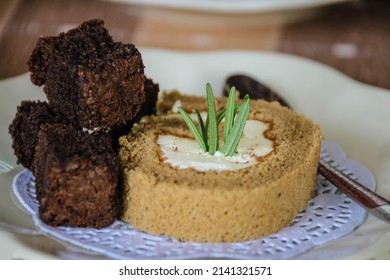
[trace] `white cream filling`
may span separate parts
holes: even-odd
[[[174,113],[178,113],[179,111],[179,107],[182,105],[181,100],[176,100],[172,107],[171,111]]]
[[[203,152],[200,148],[196,140],[170,135],[158,135],[157,143],[160,147],[165,162],[176,168],[182,169],[189,168],[193,168],[199,171],[204,172],[214,170],[219,172],[225,170],[237,170],[248,167],[257,163],[256,157],[261,157],[266,155],[273,150],[273,142],[269,139],[265,137],[264,133],[268,128],[268,124],[264,122],[256,120],[248,120],[239,144],[234,155],[229,157],[218,151],[213,155]],[[221,147],[224,144],[220,143]]]

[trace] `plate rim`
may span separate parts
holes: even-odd
[[[115,2],[125,4],[132,4],[140,6],[187,10],[218,13],[235,14],[243,13],[248,14],[261,13],[278,12],[290,10],[298,10],[314,8],[340,3],[356,1],[357,0],[301,0],[297,1],[293,0],[284,0],[280,1],[266,0],[259,1],[255,0],[234,0],[226,1],[221,4],[221,1],[213,0],[171,0],[167,1],[163,0],[105,0],[111,2]]]

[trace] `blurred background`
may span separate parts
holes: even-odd
[[[128,0],[108,1],[86,0],[0,0],[0,80],[27,72],[25,62],[34,47],[39,36],[56,35],[91,18],[102,18],[114,39],[129,43],[133,43],[138,47],[151,47],[193,51],[232,49],[282,52],[306,57],[326,64],[337,69],[356,80],[372,85],[390,89],[390,0],[345,0],[317,0],[309,1],[297,0],[271,1],[267,0],[249,1],[197,0],[137,1]]]

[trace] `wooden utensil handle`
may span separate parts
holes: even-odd
[[[334,168],[331,164],[320,158],[318,168],[318,172],[323,176],[329,181],[360,204],[377,217],[390,223],[390,202],[384,198],[369,189],[357,181],[353,179],[336,168]]]

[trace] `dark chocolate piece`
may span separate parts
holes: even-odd
[[[227,78],[225,82],[225,86],[223,90],[223,95],[228,96],[231,87],[235,87],[239,92],[239,97],[242,98],[247,94],[253,99],[262,99],[268,101],[277,101],[283,106],[289,107],[286,101],[264,84],[259,82],[248,76],[244,75],[236,74],[238,75],[233,75]]]

